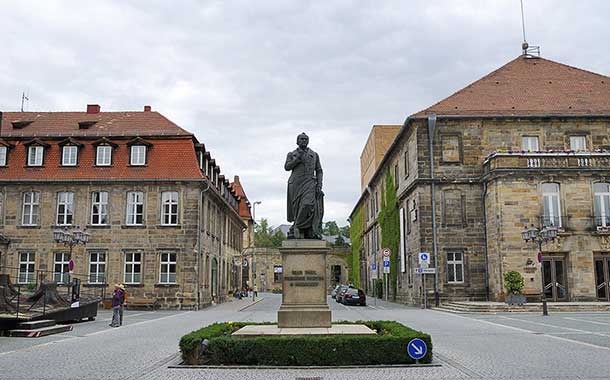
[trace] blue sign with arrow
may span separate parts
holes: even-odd
[[[414,359],[417,360],[421,359],[426,355],[427,351],[427,347],[426,343],[422,340],[418,338],[415,338],[410,341],[409,341],[407,349],[408,353],[409,356]]]

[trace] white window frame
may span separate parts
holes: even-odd
[[[74,219],[74,192],[58,192],[57,195],[56,223],[56,225],[61,226],[66,226],[73,225]]]
[[[141,166],[146,165],[146,151],[147,147],[144,145],[132,145],[130,151],[130,165],[135,166]]]
[[[597,228],[606,229],[610,226],[610,184],[606,183],[594,183],[594,208],[596,223]],[[604,191],[595,190],[596,185],[606,186],[606,190]]]
[[[53,277],[55,282],[61,284],[66,283],[70,281],[69,266],[70,258],[70,254],[67,252],[55,252],[54,255]]]
[[[18,274],[17,283],[22,284],[26,284],[35,281],[35,253],[30,251],[26,252],[19,252],[19,269]],[[22,266],[25,266],[25,273],[22,269]],[[25,260],[23,259],[25,254]]]
[[[451,252],[447,252],[447,282],[450,284],[464,284],[464,253],[460,251],[453,251]],[[453,278],[449,277],[451,273],[449,269],[451,266],[453,269]],[[458,279],[458,273],[462,274],[461,275],[461,280]],[[456,255],[460,255],[460,259],[456,259]],[[457,271],[459,267],[459,272]]]
[[[98,145],[96,148],[96,166],[111,166],[112,164],[112,150],[113,150],[112,146],[108,145]]]
[[[62,166],[76,166],[77,164],[78,151],[78,147],[74,145],[66,145],[62,147]]]
[[[571,135],[573,136],[569,136],[570,144],[570,150],[579,152],[580,151],[587,151],[587,145],[586,136],[582,135]]]
[[[141,277],[142,273],[142,252],[125,252],[124,279],[125,284],[140,284],[142,279]],[[135,271],[136,266],[139,266],[139,271]],[[128,272],[128,268],[130,269]]]
[[[102,284],[106,283],[106,270],[107,266],[106,261],[106,252],[102,251],[90,251],[89,254],[89,274],[88,279],[90,284]],[[101,275],[101,280],[99,279]]]
[[[542,183],[543,194],[543,225],[546,227],[551,227],[562,228],[561,208],[560,185],[557,183],[550,182]],[[557,191],[550,191],[544,190],[545,185],[552,185],[556,186]],[[554,207],[556,209],[558,215],[555,215]],[[557,220],[557,225],[555,225],[555,220]]]
[[[37,226],[40,221],[40,192],[33,191],[23,193],[22,204],[22,226]]]
[[[539,143],[539,136],[522,136],[522,150],[529,152],[535,152],[540,150]]]
[[[179,199],[179,193],[174,191],[168,191],[166,192],[162,192],[161,207],[161,225],[178,225]]]
[[[7,162],[8,148],[4,146],[0,146],[0,166],[6,166],[7,164]]]
[[[144,192],[138,191],[132,191],[127,193],[126,223],[126,225],[144,225]],[[138,224],[138,216],[141,220]]]
[[[37,145],[33,145],[28,147],[28,166],[42,166],[43,164],[44,147],[42,146]]]
[[[162,252],[160,255],[160,269],[159,284],[176,284],[176,260],[177,256],[176,252]],[[173,265],[173,271],[171,270]]]
[[[91,214],[90,225],[109,225],[108,203],[109,193],[105,191],[93,191],[91,197]],[[97,216],[97,222],[93,219]]]

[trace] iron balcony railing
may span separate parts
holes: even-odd
[[[557,169],[575,169],[579,170],[592,169],[610,169],[610,152],[549,152],[495,152],[489,155],[484,161],[483,166],[484,173],[486,174],[495,170],[527,169],[532,170]]]

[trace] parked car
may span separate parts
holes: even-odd
[[[342,297],[344,296],[346,291],[349,287],[348,285],[341,285],[339,289],[337,291],[336,298],[336,302],[342,303]]]
[[[362,289],[352,288],[348,288],[345,292],[342,298],[342,303],[346,305],[357,305],[366,306],[366,295]]]
[[[337,292],[338,290],[341,286],[342,285],[336,285],[334,289],[331,292],[331,297],[334,299],[336,299]]]

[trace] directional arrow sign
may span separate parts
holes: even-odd
[[[426,354],[427,352],[427,347],[426,343],[422,340],[418,338],[416,338],[411,340],[408,344],[407,350],[410,357],[416,360],[422,359]]]

